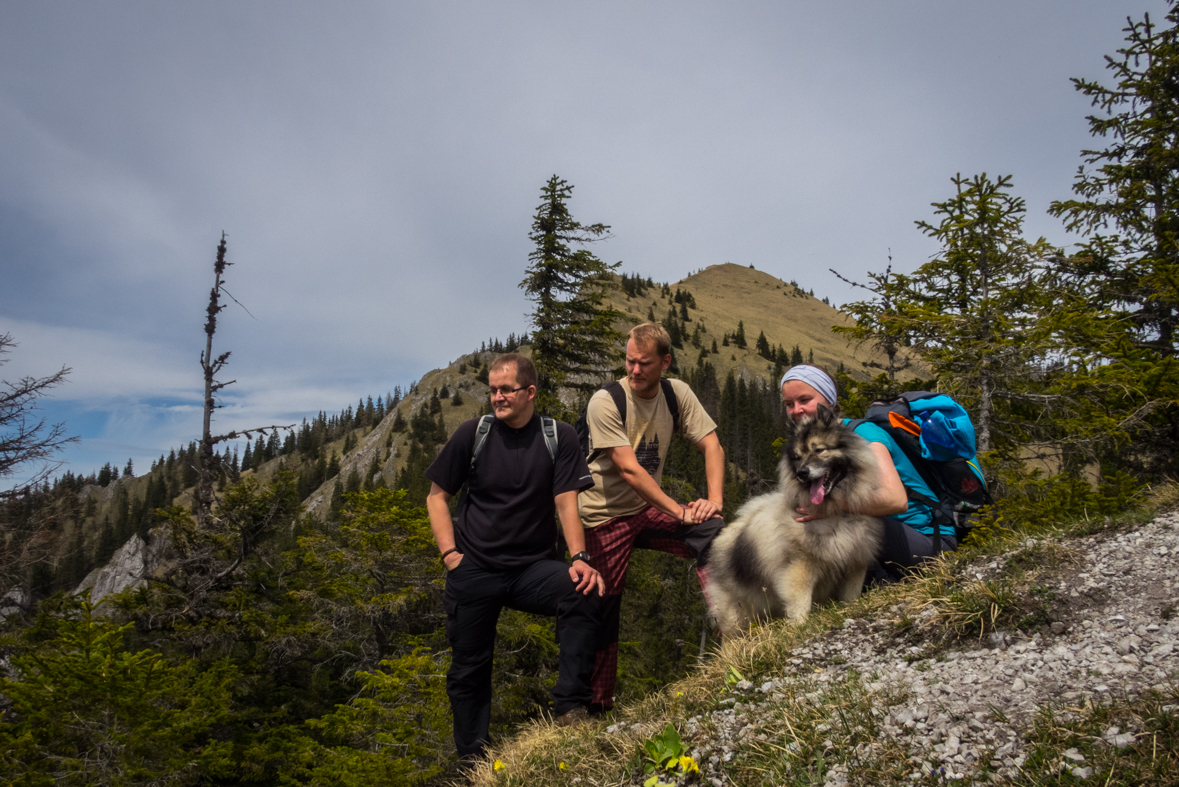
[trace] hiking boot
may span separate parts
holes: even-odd
[[[588,722],[589,718],[587,707],[577,707],[554,718],[554,724],[563,727],[573,727],[580,726]]]

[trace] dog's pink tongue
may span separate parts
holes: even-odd
[[[811,501],[813,505],[818,506],[822,504],[825,496],[824,484],[825,478],[821,478],[812,482],[811,495]]]

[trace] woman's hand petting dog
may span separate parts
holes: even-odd
[[[798,506],[795,510],[800,516],[795,517],[795,521],[800,523],[812,521],[830,516],[830,514],[820,516],[816,508],[805,506]]]

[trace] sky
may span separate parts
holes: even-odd
[[[1085,119],[1093,110],[1069,78],[1108,80],[1104,57],[1122,46],[1127,16],[1162,19],[1167,7],[1161,0],[1065,0],[753,2],[155,2],[0,0],[0,330],[18,342],[0,371],[6,381],[72,369],[38,414],[81,438],[63,453],[64,469],[83,474],[132,459],[139,473],[163,453],[200,437],[204,313],[222,231],[228,238],[227,290],[239,301],[222,314],[213,352],[231,351],[217,431],[298,420],[406,385],[494,337],[527,331],[531,305],[520,288],[531,246],[528,236],[542,186],[554,173],[575,186],[569,206],[576,220],[611,224],[612,238],[593,247],[599,258],[660,281],[674,281],[717,262],[751,265],[843,304],[857,297],[829,268],[854,280],[888,265],[909,273],[938,251],[914,222],[934,219],[930,203],[950,197],[954,173],[1009,175],[1028,208],[1024,231],[1063,246],[1076,241],[1045,211],[1052,200],[1069,198],[1082,149],[1094,146]]]

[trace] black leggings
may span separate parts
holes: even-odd
[[[921,533],[904,523],[892,518],[883,518],[884,532],[882,544],[876,559],[869,568],[866,580],[867,584],[888,583],[898,581],[911,569],[942,552],[956,550],[957,544],[955,534],[940,533],[939,550],[934,550],[933,536]]]

